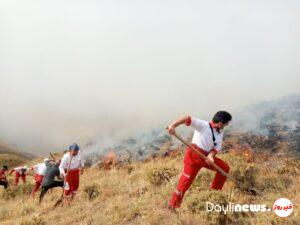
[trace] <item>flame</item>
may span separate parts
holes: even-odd
[[[108,170],[115,166],[118,162],[116,152],[115,154],[114,150],[110,150],[105,157],[102,162],[104,169],[107,169]]]

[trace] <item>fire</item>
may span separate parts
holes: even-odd
[[[117,164],[118,162],[116,153],[112,150],[110,150],[103,160],[102,163],[104,169],[109,170]]]
[[[249,163],[254,162],[254,151],[250,146],[246,145],[232,144],[230,150],[229,148],[229,152],[233,154],[242,156],[243,157],[245,161]]]

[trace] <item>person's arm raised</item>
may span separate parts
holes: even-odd
[[[176,127],[177,127],[182,124],[186,124],[191,122],[188,121],[190,120],[190,116],[187,115],[179,118],[168,126],[168,130],[167,128],[169,134],[172,135],[176,134],[175,133],[175,131]]]

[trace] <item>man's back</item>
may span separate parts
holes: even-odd
[[[49,186],[54,183],[55,177],[55,176],[59,176],[60,174],[58,166],[53,164],[47,164],[46,167],[46,171],[42,182],[42,186]]]

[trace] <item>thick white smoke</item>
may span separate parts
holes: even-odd
[[[179,116],[189,114],[209,120],[217,110],[227,110],[232,112],[252,103],[268,100],[299,92],[300,49],[299,42],[299,1],[255,1],[251,0],[241,1],[174,1],[170,2],[152,1],[147,3],[143,1],[90,1],[2,0],[0,4],[0,135],[0,140],[16,145],[21,149],[36,153],[45,153],[49,151],[60,151],[75,141],[82,145],[100,140],[119,140],[144,130],[165,126]]]

